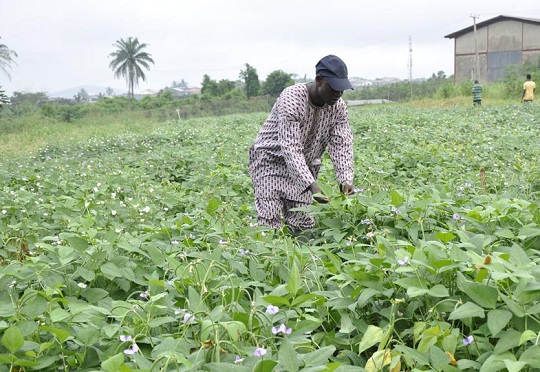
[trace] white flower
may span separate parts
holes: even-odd
[[[186,324],[194,324],[196,323],[195,316],[192,314],[188,312],[186,312],[183,317],[183,323]]]
[[[78,285],[78,287],[85,289],[83,288],[87,288],[87,284],[81,282],[81,283],[76,284]]]
[[[176,240],[175,240],[171,241],[172,246],[173,245],[176,245],[180,243]]]
[[[242,363],[244,360],[244,358],[240,358],[240,356],[236,355],[234,362],[236,364]]]
[[[403,266],[407,264],[409,262],[409,258],[410,257],[406,256],[404,258],[397,261],[399,265]]]
[[[124,354],[128,355],[132,355],[139,351],[139,348],[136,343],[133,343],[131,347],[125,350],[124,349]]]
[[[116,210],[112,210],[111,213],[114,217],[115,216],[117,215],[117,211]]]
[[[285,335],[288,335],[292,333],[292,329],[291,328],[287,328],[285,324],[282,324],[278,327],[272,327],[272,332],[275,336],[276,335],[279,333],[281,333]]]
[[[150,212],[150,208],[149,206],[145,206],[142,210],[141,208],[141,213],[146,213]]]
[[[145,299],[149,297],[149,292],[147,291],[143,291],[145,292],[141,292],[139,296],[140,296],[140,297]]]
[[[256,348],[254,351],[253,355],[257,357],[259,357],[264,356],[267,352],[267,350],[263,348]]]
[[[273,315],[278,313],[279,312],[279,308],[278,307],[273,305],[269,305],[266,310],[265,312],[268,314]]]

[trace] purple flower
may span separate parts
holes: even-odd
[[[272,327],[272,333],[275,335],[281,333],[284,335],[288,335],[292,333],[292,329],[285,326],[285,324],[282,324],[278,327]]]
[[[192,314],[188,312],[186,312],[183,317],[183,323],[186,324],[194,324],[196,323],[195,316]]]
[[[265,312],[268,314],[273,315],[278,313],[279,312],[279,308],[278,307],[273,305],[269,305],[266,310]]]
[[[120,341],[124,342],[128,342],[132,341],[132,337],[129,335],[120,335],[119,337]]]
[[[461,220],[461,218],[459,214],[458,213],[454,213],[453,215],[453,219],[457,221]]]
[[[406,256],[402,259],[397,261],[399,265],[403,266],[407,264],[409,262],[409,258],[410,257]]]
[[[463,339],[463,345],[467,346],[467,345],[471,344],[474,340],[474,337],[471,335],[469,335],[469,336]]]
[[[240,358],[240,356],[236,355],[234,362],[236,364],[242,363],[244,360],[244,358]]]
[[[124,350],[124,354],[128,355],[132,355],[136,353],[139,349],[138,345],[135,343],[133,343],[131,347],[127,349]]]
[[[257,357],[261,357],[264,356],[267,352],[267,350],[259,347],[255,349],[253,355]]]
[[[150,296],[148,291],[143,291],[145,292],[141,292],[139,296],[144,299],[148,298]]]

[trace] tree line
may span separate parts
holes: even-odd
[[[146,51],[148,45],[132,37],[116,41],[112,46],[116,49],[107,56],[111,59],[109,65],[112,70],[115,78],[125,78],[128,90],[127,100],[112,96],[114,92],[110,87],[105,94],[99,94],[98,101],[104,100],[109,102],[98,106],[106,110],[112,107],[116,110],[124,105],[130,109],[150,110],[171,106],[183,107],[182,113],[190,112],[195,116],[228,113],[231,109],[223,109],[234,103],[239,113],[256,109],[260,109],[272,104],[284,88],[298,82],[295,75],[279,70],[272,71],[261,84],[256,68],[247,63],[244,69],[240,70],[239,79],[235,81],[224,79],[218,81],[205,74],[201,84],[201,94],[197,97],[175,97],[171,88],[188,88],[188,83],[183,79],[171,82],[171,87],[166,87],[159,92],[158,97],[145,97],[139,102],[132,102],[135,95],[134,90],[140,80],[146,81],[146,73],[154,62],[151,54]],[[396,102],[430,98],[443,99],[470,95],[472,80],[454,85],[452,76],[448,77],[443,71],[439,71],[424,81],[406,81],[380,86],[358,87],[353,91],[348,91],[343,95],[346,100],[378,99],[383,98]],[[85,110],[67,108],[57,109],[56,106],[71,106],[88,101],[89,95],[84,89],[74,96],[74,100],[58,100],[51,104],[45,93],[33,93],[15,92],[10,100],[0,86],[0,106],[11,101],[10,109],[12,114],[18,115],[46,106],[43,110],[48,115],[58,115],[68,122],[81,115]],[[513,65],[507,67],[504,81],[488,85],[488,91],[496,91],[500,98],[512,98],[520,93],[525,73],[532,73],[534,79],[540,80],[540,61],[534,63],[528,62],[521,65]],[[0,44],[0,69],[9,79],[11,68],[18,54],[3,44]],[[248,107],[252,100],[254,108]],[[195,107],[187,110],[188,105]]]

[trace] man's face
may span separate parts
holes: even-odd
[[[319,91],[319,95],[321,100],[323,100],[326,104],[330,105],[334,105],[341,97],[343,93],[343,91],[336,91],[332,89],[326,80],[326,79],[322,78],[322,79]]]

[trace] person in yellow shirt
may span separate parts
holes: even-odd
[[[527,80],[523,85],[523,90],[521,102],[532,102],[534,98],[534,95],[536,86],[534,81],[532,81],[532,78],[530,74],[527,74]]]

